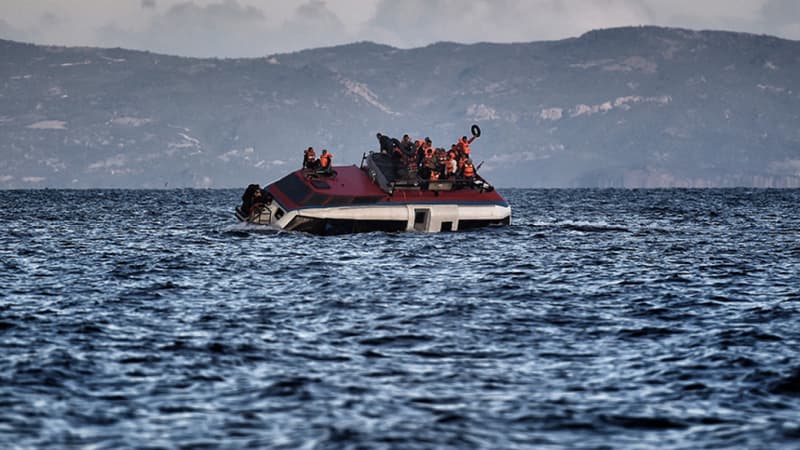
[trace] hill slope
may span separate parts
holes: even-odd
[[[376,148],[375,132],[432,138],[436,145],[447,146],[477,122],[485,133],[473,146],[476,162],[485,161],[481,172],[498,186],[800,186],[800,77],[800,42],[737,33],[642,27],[593,31],[578,38],[549,42],[463,45],[445,42],[406,51],[367,42],[253,59],[193,59],[118,49],[45,47],[0,40],[0,187],[223,187],[270,181],[299,165],[304,147],[329,148],[338,164],[358,163],[363,152]]]

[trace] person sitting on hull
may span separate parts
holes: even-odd
[[[303,168],[313,170],[317,168],[317,161],[316,154],[312,146],[307,148],[304,152]]]
[[[333,173],[332,166],[332,161],[333,157],[332,153],[330,153],[324,148],[320,157],[318,161],[318,172],[322,173],[326,175],[330,175]]]

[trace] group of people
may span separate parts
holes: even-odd
[[[423,140],[413,141],[407,133],[400,141],[377,132],[381,152],[390,155],[394,160],[398,175],[410,177],[417,176],[423,180],[431,181],[456,179],[473,180],[476,175],[476,169],[471,158],[470,144],[476,139],[476,135],[470,138],[463,136],[456,143],[451,145],[450,150],[440,147],[436,148],[432,146],[432,141],[428,136]]]
[[[376,136],[380,145],[380,152],[392,157],[396,173],[399,177],[411,179],[418,177],[425,181],[448,180],[471,180],[475,178],[477,168],[472,164],[470,144],[480,135],[480,129],[474,126],[472,137],[463,136],[454,144],[449,149],[433,147],[430,137],[414,141],[406,133],[401,140],[378,133]],[[309,147],[304,151],[303,164],[303,169],[323,174],[332,174],[333,155],[324,148],[318,159],[314,147]]]
[[[333,155],[325,149],[323,149],[321,155],[317,159],[316,153],[312,146],[304,151],[303,168],[309,170],[325,173],[331,173],[332,169]]]

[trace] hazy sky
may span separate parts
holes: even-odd
[[[368,40],[405,48],[420,46],[439,41],[474,42],[478,41],[511,42],[560,39],[579,35],[591,29],[630,25],[658,25],[702,29],[718,29],[774,35],[790,39],[800,40],[800,0],[297,0],[0,0],[0,38],[51,44],[133,48],[191,56],[258,56],[307,48]]]

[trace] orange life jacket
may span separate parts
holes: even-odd
[[[320,166],[322,169],[326,169],[330,167],[331,161],[333,156],[331,153],[327,153],[320,156]]]
[[[470,148],[469,143],[470,145],[472,141],[474,141],[475,137],[473,137],[467,140],[460,138],[459,138],[457,146],[462,154],[465,155],[469,156],[470,154]]]
[[[471,178],[475,176],[475,172],[474,167],[471,163],[466,163],[463,168],[463,176],[466,178]]]

